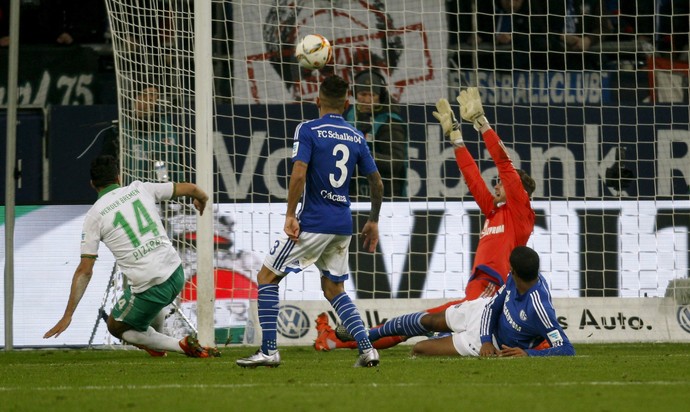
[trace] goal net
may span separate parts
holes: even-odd
[[[390,183],[402,181],[403,190],[385,198],[380,220],[380,243],[375,254],[364,253],[356,236],[350,248],[350,277],[345,288],[354,299],[454,299],[463,297],[484,219],[460,176],[452,151],[431,113],[438,98],[446,97],[456,109],[455,96],[466,86],[479,86],[487,116],[509,151],[515,166],[526,170],[537,182],[533,202],[538,221],[528,244],[538,251],[554,297],[660,297],[679,294],[688,275],[690,208],[688,201],[690,174],[687,78],[687,7],[660,11],[629,8],[628,2],[586,2],[591,6],[558,9],[553,2],[523,2],[524,7],[510,12],[497,9],[494,2],[265,0],[211,1],[211,19],[195,19],[193,2],[178,0],[107,1],[117,69],[122,163],[125,180],[196,180],[197,117],[213,116],[214,250],[196,248],[196,218],[187,205],[173,202],[163,206],[170,231],[184,259],[188,281],[178,306],[196,323],[196,262],[199,255],[213,253],[215,288],[215,337],[217,343],[240,342],[257,292],[256,274],[274,239],[282,235],[293,135],[298,122],[319,116],[314,102],[320,80],[334,73],[352,82],[357,73],[373,67],[384,76],[388,96],[396,103],[405,126],[403,172],[384,176]],[[195,28],[210,26],[214,104],[210,113],[197,113],[195,103],[201,96],[195,89]],[[299,68],[293,53],[297,40],[311,32],[326,36],[333,46],[333,61],[320,71]],[[302,275],[288,276],[281,284],[281,299],[300,301],[323,300],[317,270],[311,267]],[[469,124],[462,124],[465,140],[489,186],[498,173],[479,136]],[[353,211],[356,234],[369,213],[366,191],[353,187]],[[394,147],[375,135],[370,144],[381,169]]]

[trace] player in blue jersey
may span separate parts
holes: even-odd
[[[379,336],[395,335],[416,336],[436,332],[453,332],[448,336],[420,341],[413,348],[414,355],[447,356],[457,355],[466,356],[560,356],[575,355],[575,350],[558,322],[545,278],[539,272],[539,256],[532,248],[518,245],[511,253],[509,259],[511,271],[505,284],[494,297],[466,301],[446,309],[445,316],[433,316],[425,312],[414,313],[393,318],[369,333],[372,340]],[[546,340],[551,345],[548,349],[534,349]]]
[[[570,356],[575,354],[575,350],[558,321],[546,280],[539,272],[540,259],[535,251],[525,246],[518,246],[510,253],[511,275],[505,285],[483,310],[480,331],[482,345],[479,356]],[[548,341],[550,348],[534,349],[544,341]]]
[[[358,310],[344,290],[344,281],[348,279],[348,253],[353,223],[350,206],[349,189],[351,179],[356,167],[361,175],[367,176],[371,191],[371,209],[369,217],[362,230],[364,246],[371,252],[375,251],[379,239],[378,220],[382,201],[383,183],[363,135],[345,120],[342,114],[348,106],[348,83],[338,76],[330,76],[321,83],[316,103],[321,118],[300,123],[295,131],[292,155],[293,165],[289,184],[286,216],[284,227],[285,236],[274,241],[258,275],[258,313],[262,334],[262,344],[255,354],[235,361],[241,367],[278,366],[281,362],[277,344],[277,320],[279,309],[279,283],[289,273],[298,272],[312,264],[319,268],[323,293],[358,344],[359,354],[354,367],[371,367],[379,364],[379,354],[372,346]],[[297,214],[297,206],[301,199],[301,210]]]

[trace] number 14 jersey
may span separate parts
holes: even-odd
[[[113,254],[119,267],[127,277],[134,293],[139,293],[165,281],[181,263],[181,259],[172,245],[161,220],[157,205],[162,200],[168,200],[173,196],[174,183],[147,183],[135,181],[128,186],[110,185],[101,191],[97,200],[87,213],[83,226],[81,245],[81,255],[97,256],[100,240],[104,243]]]

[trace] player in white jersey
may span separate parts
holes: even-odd
[[[81,245],[81,260],[73,276],[70,294],[63,316],[54,327],[45,333],[44,338],[57,337],[70,326],[72,317],[90,281],[101,240],[113,254],[118,265],[129,281],[128,287],[118,299],[107,321],[108,329],[112,335],[146,350],[153,356],[164,356],[167,351],[183,353],[191,357],[203,357],[220,356],[216,348],[201,347],[194,336],[187,336],[181,340],[156,332],[150,325],[154,318],[178,296],[184,284],[184,273],[179,255],[173,247],[161,220],[156,203],[183,195],[193,198],[195,208],[202,214],[208,200],[207,194],[193,183],[145,183],[138,181],[121,188],[117,160],[110,155],[96,157],[90,166],[91,184],[98,193],[98,199],[87,213],[83,226]]]
[[[354,366],[369,367],[379,365],[379,354],[371,345],[359,312],[345,291],[344,282],[348,277],[348,253],[353,224],[349,196],[350,181],[356,167],[361,175],[367,176],[371,194],[371,212],[362,232],[365,248],[374,253],[378,240],[378,221],[383,192],[382,180],[362,133],[351,126],[342,116],[349,103],[347,98],[348,84],[339,76],[330,76],[322,82],[316,102],[321,118],[300,123],[295,132],[292,157],[293,166],[289,184],[288,201],[284,231],[286,236],[274,242],[257,277],[259,285],[258,296],[258,312],[262,333],[262,346],[254,355],[236,360],[241,367],[278,366],[281,361],[277,346],[277,321],[279,309],[279,283],[288,273],[300,271],[313,263],[320,270],[322,290],[345,326],[357,342],[360,354]],[[302,207],[298,218],[296,210],[301,197]]]

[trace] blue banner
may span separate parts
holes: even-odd
[[[683,199],[688,197],[690,178],[690,140],[688,107],[517,107],[485,106],[487,116],[511,153],[515,166],[527,170],[536,181],[535,199],[565,200],[570,199]],[[314,104],[299,105],[267,105],[222,106],[218,110],[215,146],[217,180],[220,202],[251,202],[282,201],[286,199],[293,131],[301,120],[319,115]],[[101,139],[86,155],[78,158],[101,130],[110,126],[118,114],[115,106],[64,106],[51,109],[51,126],[49,139],[50,177],[50,201],[60,203],[90,203],[96,198],[88,183],[88,161],[101,150]],[[404,116],[408,122],[409,136],[408,193],[412,201],[467,198],[468,193],[460,177],[451,146],[444,139],[430,106],[408,106]],[[464,123],[463,133],[466,143],[488,182],[496,173],[479,135],[470,125]],[[179,141],[193,142],[193,136],[180,136]]]
[[[510,151],[515,166],[527,170],[536,181],[535,198],[561,199],[653,199],[688,197],[690,170],[688,107],[597,107],[514,107],[487,106],[487,116]],[[260,202],[286,199],[290,148],[296,125],[306,116],[318,116],[314,107],[272,105],[268,106],[236,106],[219,111],[218,125],[226,150],[215,153],[230,157],[230,166],[219,169],[221,201]],[[433,108],[426,106],[408,106],[406,115],[409,132],[409,195],[411,200],[436,200],[469,196],[455,163],[452,147],[442,137],[440,128],[432,115]],[[463,133],[467,146],[478,161],[487,182],[496,175],[479,135],[469,124],[463,124]]]

